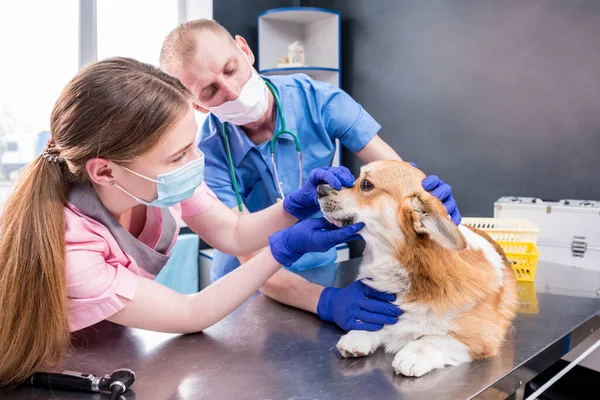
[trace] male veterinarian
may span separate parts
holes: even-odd
[[[304,182],[313,169],[332,165],[336,138],[365,163],[382,159],[401,159],[377,134],[381,125],[342,89],[312,79],[304,74],[273,76],[260,76],[252,66],[255,58],[245,39],[240,36],[233,37],[221,25],[211,20],[196,20],[180,25],[166,38],[161,51],[161,67],[178,78],[192,92],[196,110],[210,114],[202,128],[200,148],[205,154],[206,182],[222,202],[232,208],[253,212],[264,209],[283,198],[285,210],[293,210],[295,206],[285,195],[301,186],[300,171]],[[279,302],[318,314],[321,319],[334,322],[345,330],[379,330],[386,324],[394,324],[402,311],[389,302],[396,300],[394,295],[377,292],[358,280],[344,289],[324,287],[312,283],[293,273],[335,262],[336,249],[324,253],[307,253],[288,270],[281,269],[260,289],[263,293]],[[423,187],[441,200],[456,224],[460,223],[460,216],[449,186],[434,175],[423,180]],[[241,265],[236,257],[215,251],[211,279],[216,280]],[[274,133],[283,129],[287,132],[272,141]],[[298,146],[301,151],[302,165],[297,154]],[[294,133],[299,143],[296,147]]]

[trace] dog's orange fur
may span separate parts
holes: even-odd
[[[508,330],[515,315],[517,307],[517,283],[515,274],[501,247],[485,233],[475,228],[466,227],[485,238],[488,242],[492,243],[504,260],[504,278],[503,287],[486,301],[480,303],[471,310],[455,320],[457,327],[451,334],[457,339],[469,346],[472,358],[484,358],[497,355]]]
[[[481,251],[467,247],[465,239],[458,229],[452,225],[447,230],[454,229],[456,249],[450,249],[441,245],[430,236],[419,231],[422,215],[430,215],[446,218],[448,224],[453,224],[447,217],[445,208],[440,201],[423,190],[420,183],[425,176],[421,171],[402,162],[386,161],[367,166],[357,183],[366,178],[375,185],[376,190],[365,192],[360,190],[359,183],[350,190],[358,202],[365,207],[383,206],[383,201],[396,201],[399,205],[395,221],[386,221],[386,223],[398,223],[404,238],[398,241],[395,252],[398,262],[408,272],[411,284],[409,292],[403,301],[428,305],[439,315],[458,314],[453,321],[456,328],[449,333],[468,346],[473,358],[486,358],[497,354],[514,317],[517,305],[517,291],[515,274],[501,248],[485,233],[473,228],[469,228],[492,244],[504,261],[503,285],[499,285],[497,272]],[[415,203],[422,209],[415,213]]]

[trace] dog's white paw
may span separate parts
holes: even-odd
[[[438,349],[426,343],[421,343],[417,340],[409,343],[395,355],[392,365],[396,374],[400,374],[406,376],[419,377],[435,369],[444,368],[445,362],[445,355]]]
[[[359,331],[351,331],[341,337],[336,346],[337,349],[343,357],[347,358],[354,357],[364,357],[374,352],[377,348],[380,342],[373,332]]]

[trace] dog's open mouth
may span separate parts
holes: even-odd
[[[355,223],[355,217],[353,216],[345,216],[334,218],[330,216],[325,215],[326,219],[333,224],[339,227],[342,227],[350,225]]]

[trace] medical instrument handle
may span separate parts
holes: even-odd
[[[109,392],[112,399],[117,399],[120,395],[128,390],[135,381],[135,372],[126,368],[116,370],[111,374],[100,377],[92,374],[68,371],[64,371],[60,373],[36,372],[31,375],[24,383],[26,386],[39,387],[55,390],[98,392]]]
[[[99,391],[91,389],[95,380],[98,381],[97,377],[91,374],[66,372],[68,373],[58,373],[36,372],[29,377],[25,383],[27,386],[40,387],[49,389],[75,391]]]

